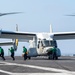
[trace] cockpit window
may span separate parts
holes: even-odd
[[[50,46],[50,45],[49,41],[45,40],[44,42],[43,40],[43,46]]]
[[[52,46],[57,47],[57,45],[56,41],[52,40],[53,41],[49,40],[43,40],[43,42],[42,42],[44,47]]]

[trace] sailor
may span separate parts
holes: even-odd
[[[9,50],[11,52],[11,56],[13,59],[14,61],[15,59],[14,54],[14,50],[12,46]]]
[[[56,48],[54,46],[52,49],[53,60],[56,59],[57,59],[56,52]]]
[[[25,61],[27,58],[27,49],[24,45],[23,48],[23,55]]]
[[[3,60],[5,60],[4,53],[4,51],[2,47],[0,47],[0,56],[1,56]]]

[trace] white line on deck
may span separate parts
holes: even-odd
[[[0,71],[0,72],[5,73],[11,75],[13,75],[13,73],[7,71],[1,70]]]
[[[51,71],[64,73],[69,75],[70,74],[75,74],[75,72],[66,70],[53,68],[44,67],[31,65],[23,64],[14,63],[4,62],[0,62],[1,63],[3,63],[7,65],[14,65],[24,67],[28,67],[32,68],[36,69],[34,68],[42,70]],[[10,72],[5,71],[4,73],[10,73],[13,74]],[[30,73],[27,74],[30,75],[32,73],[28,74]],[[14,75],[16,74],[14,73],[13,73]],[[58,73],[53,73],[56,74]],[[51,74],[53,74],[52,72]],[[61,73],[59,73],[59,74],[60,74]],[[19,74],[18,73],[18,75],[19,75]]]

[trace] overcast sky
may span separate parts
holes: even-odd
[[[75,0],[1,0],[0,3],[0,13],[16,12],[24,12],[20,14],[11,15],[0,17],[0,29],[4,30],[8,30],[15,31],[15,27],[17,23],[19,27],[20,32],[21,31],[28,32],[49,32],[49,26],[51,23],[53,30],[53,32],[62,32],[75,31],[75,17],[68,16],[64,16],[70,14],[75,14]],[[64,54],[74,54],[75,52],[75,40],[59,40],[61,41],[57,41],[58,45],[58,46],[61,50],[61,53]],[[24,44],[28,49],[28,45],[30,44],[26,43],[19,43],[18,49],[16,53],[16,55],[22,55],[22,50],[23,50],[22,48]],[[6,46],[3,46],[5,53],[5,55],[8,55],[8,48],[11,46],[4,47]],[[1,41],[2,43],[2,40],[0,40]],[[5,40],[4,41],[8,41],[6,40]]]

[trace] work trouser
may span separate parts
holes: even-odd
[[[3,51],[0,55],[1,56],[3,60],[5,60],[4,53]]]
[[[28,59],[27,58],[27,54],[25,52],[24,56],[24,60]]]
[[[12,56],[13,60],[15,60],[14,53],[15,52],[11,53],[11,58]]]
[[[56,59],[56,52],[53,52],[53,59]]]

